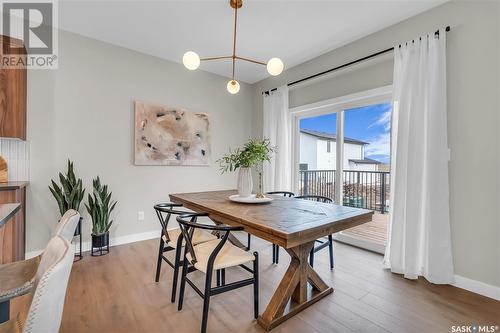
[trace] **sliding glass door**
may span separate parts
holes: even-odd
[[[388,217],[390,186],[390,124],[391,116],[390,89],[384,89],[376,98],[368,93],[366,98],[360,98],[359,94],[355,100],[350,100],[351,95],[337,100],[336,106],[332,101],[324,101],[324,107],[317,103],[309,108],[291,109],[294,116],[295,168],[295,190],[300,195],[321,195],[332,199],[338,204],[354,207],[369,209],[376,212],[373,222],[350,229],[335,236],[337,240],[378,252],[383,252],[385,247]]]
[[[337,113],[328,113],[328,114],[312,117],[305,117],[299,120],[299,174],[298,191],[299,195],[321,195],[335,200],[335,195],[338,190],[335,186],[336,182],[337,139],[336,141],[337,123]]]

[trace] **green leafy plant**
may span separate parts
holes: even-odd
[[[98,176],[96,179],[93,179],[93,195],[88,194],[88,202],[85,206],[92,219],[92,234],[97,236],[108,232],[113,222],[110,218],[111,213],[114,209],[116,205],[116,201],[112,202],[111,199],[112,192],[108,192],[108,185],[102,185]]]
[[[221,159],[217,160],[219,164],[222,173],[235,171],[240,168],[249,168],[261,165],[265,161],[270,161],[271,155],[276,149],[270,143],[269,139],[250,139],[244,146],[233,151],[230,150],[228,154],[224,155]]]
[[[56,199],[61,216],[69,209],[74,209],[78,211],[81,203],[83,199],[85,191],[83,188],[81,178],[77,179],[74,173],[73,163],[68,159],[67,171],[65,175],[59,172],[59,180],[62,185],[58,185],[54,180],[51,180],[52,186],[49,185],[49,188],[55,199]]]

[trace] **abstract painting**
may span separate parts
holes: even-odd
[[[136,101],[135,106],[135,165],[208,165],[210,161],[210,119],[206,113],[195,112],[180,108]]]

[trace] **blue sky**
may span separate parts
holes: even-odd
[[[365,146],[365,157],[375,159],[385,163],[389,163],[390,145],[390,119],[391,103],[373,105],[347,110],[344,115],[345,129],[345,136],[351,138],[369,142],[369,145]],[[336,134],[336,113],[310,118],[300,120],[300,128]]]

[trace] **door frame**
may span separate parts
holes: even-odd
[[[342,182],[343,164],[344,118],[344,110],[375,104],[386,102],[392,100],[392,85],[388,85],[377,88],[338,97],[300,106],[294,107],[289,109],[291,117],[291,127],[292,131],[291,135],[292,145],[292,188],[294,192],[298,193],[299,179],[300,149],[300,119],[307,118],[334,113],[337,113],[337,119],[336,164],[336,176],[335,174],[336,185],[335,194],[336,192],[335,203],[342,205],[343,194],[342,193],[343,189]]]

